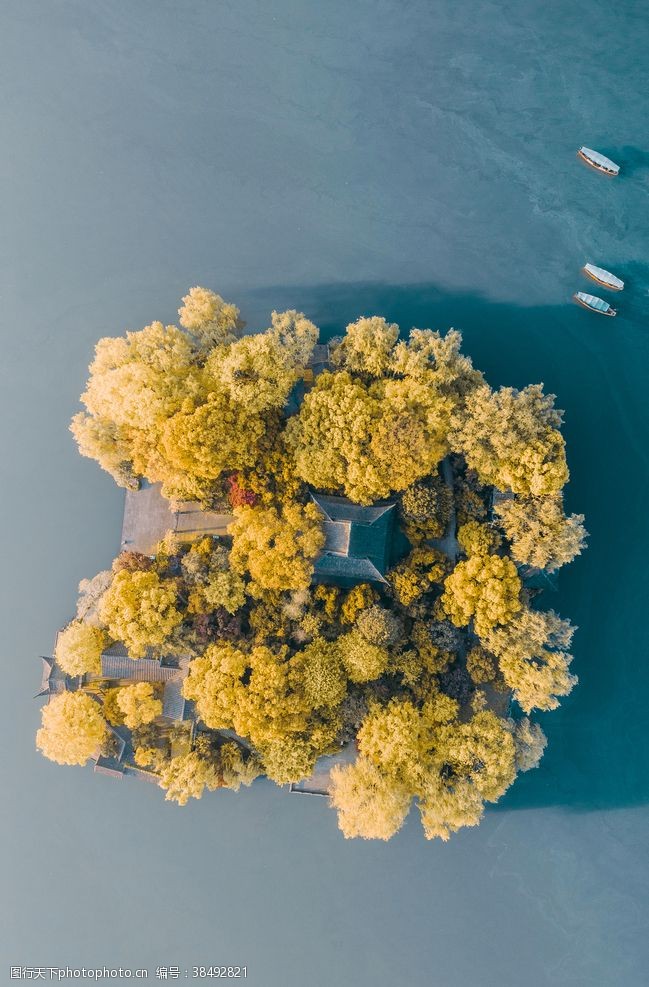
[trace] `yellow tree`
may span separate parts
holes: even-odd
[[[335,765],[331,771],[331,804],[338,812],[338,824],[345,837],[388,840],[400,829],[408,813],[413,796],[406,786],[389,778],[367,758],[361,756],[353,764],[345,766]]]
[[[189,293],[182,298],[183,304],[178,311],[180,324],[194,336],[202,346],[210,349],[215,346],[233,341],[243,328],[243,324],[239,318],[239,310],[235,305],[225,302],[221,296],[209,289],[197,286],[190,289]]]
[[[417,547],[400,563],[389,572],[387,577],[392,587],[397,601],[406,608],[432,589],[435,585],[443,583],[447,568],[446,558],[438,551],[428,547]]]
[[[370,681],[375,679],[385,672],[388,664],[389,654],[388,649],[370,643],[357,628],[337,638],[337,644],[343,665],[351,681],[357,683]]]
[[[77,619],[73,621],[58,635],[54,657],[58,665],[68,674],[72,676],[79,676],[86,673],[97,674],[101,671],[101,654],[109,642],[109,637],[102,629]]]
[[[315,709],[337,707],[346,695],[346,677],[341,658],[338,643],[327,641],[320,637],[317,637],[299,653],[302,664],[302,688],[309,706]]]
[[[331,358],[334,365],[344,368],[352,373],[363,374],[375,378],[384,376],[391,369],[392,352],[399,335],[399,327],[395,324],[388,324],[384,318],[375,316],[361,318],[347,326],[345,337],[336,345],[331,347]]]
[[[286,502],[281,508],[245,507],[235,509],[235,519],[228,530],[234,539],[230,557],[232,568],[241,573],[248,573],[255,584],[263,590],[295,590],[307,587],[310,583],[313,571],[313,560],[324,545],[325,538],[322,530],[320,513],[313,502],[303,506],[297,503]]]
[[[528,712],[532,709],[551,710],[559,705],[558,697],[568,695],[578,679],[568,671],[573,657],[567,652],[574,630],[569,621],[563,620],[553,611],[536,611],[525,607],[515,616],[506,627],[494,627],[483,636],[483,643],[488,650],[497,656],[502,674],[506,683],[514,692],[514,697],[524,711]]]
[[[454,406],[461,406],[469,393],[483,381],[482,374],[473,367],[471,359],[461,353],[462,336],[457,330],[451,329],[443,336],[439,332],[426,329],[413,329],[410,334],[408,340],[399,342],[395,348],[393,360],[393,372],[418,380],[436,389],[440,394],[451,398]]]
[[[306,482],[321,489],[342,490],[354,501],[367,504],[386,496],[392,491],[404,489],[419,477],[431,472],[446,452],[449,404],[430,388],[416,381],[378,380],[368,386],[344,370],[334,374],[322,373],[306,396],[298,414],[289,420],[285,433],[287,446],[292,453],[298,475]]]
[[[132,658],[142,658],[149,648],[159,648],[166,643],[183,619],[183,614],[177,607],[177,590],[174,580],[163,580],[155,571],[137,571],[121,570],[116,574],[110,587],[102,598],[99,609],[100,616],[112,639],[123,642]]]
[[[305,732],[310,708],[301,689],[301,663],[299,659],[287,658],[287,648],[275,652],[264,646],[253,647],[248,654],[224,641],[209,646],[204,655],[190,663],[188,676],[182,686],[185,697],[194,701],[200,718],[211,729],[233,729],[241,736],[250,738],[257,748],[274,740]]]
[[[47,758],[60,764],[81,765],[98,752],[107,736],[108,728],[97,703],[84,693],[76,692],[65,692],[54,697],[42,710],[42,725],[36,735],[36,746]]]
[[[309,741],[299,737],[290,736],[274,740],[264,745],[261,751],[261,756],[266,775],[279,786],[299,781],[311,775],[318,755],[317,751]]]
[[[552,494],[540,497],[530,496],[504,500],[495,505],[495,512],[506,536],[511,543],[511,555],[517,561],[553,572],[579,555],[584,547],[587,535],[584,525],[584,516],[575,514],[566,517],[563,510],[563,499],[561,494]]]
[[[497,625],[507,624],[521,608],[520,598],[521,584],[514,563],[508,558],[495,555],[475,555],[459,563],[445,581],[441,605],[455,626],[466,626],[472,621],[477,634],[482,637]]]
[[[568,479],[564,441],[558,429],[562,419],[559,411],[554,408],[554,395],[544,395],[542,385],[530,385],[521,391],[511,388],[502,388],[494,392],[485,384],[469,392],[465,405],[458,410],[452,432],[452,443],[455,450],[463,454],[469,466],[476,470],[482,482],[496,486],[500,490],[535,496],[554,493],[560,490]]]
[[[547,739],[541,727],[533,722],[527,717],[523,717],[512,726],[516,758],[516,770],[523,772],[538,767],[547,743]]]
[[[273,408],[280,408],[285,404],[292,388],[304,370],[318,337],[318,328],[301,313],[294,311],[281,313],[272,312],[272,327],[265,332],[246,336],[229,346],[226,351],[216,350],[207,361],[206,370],[209,379],[215,381],[218,387],[224,389],[232,401],[241,405],[250,414],[258,414]]]
[[[172,758],[163,765],[160,772],[159,785],[166,790],[165,800],[173,801],[180,805],[185,805],[190,798],[200,799],[206,788],[211,792],[222,786],[222,779],[216,762],[211,759],[203,757],[195,750]]]
[[[459,527],[457,533],[457,539],[466,556],[480,555],[484,556],[496,553],[502,544],[502,540],[497,531],[488,525],[473,521],[469,521]]]
[[[241,470],[252,467],[261,453],[261,446],[267,435],[267,424],[259,415],[251,414],[247,408],[232,401],[225,391],[215,385],[204,400],[194,401],[187,399],[177,411],[161,424],[159,443],[159,459],[155,471],[155,478],[164,481],[163,493],[171,498],[177,496],[195,499],[225,472]]]
[[[139,682],[132,685],[117,689],[116,702],[123,715],[125,725],[132,730],[144,724],[151,723],[162,714],[163,704],[161,700],[156,697],[153,686],[146,682]]]

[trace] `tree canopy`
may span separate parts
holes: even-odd
[[[70,425],[82,454],[93,457],[119,484],[135,490],[143,480],[158,484],[175,511],[184,512],[183,500],[233,516],[225,534],[170,531],[149,556],[130,544],[109,569],[81,583],[76,617],[60,632],[37,746],[55,762],[81,764],[102,752],[157,780],[169,800],[182,805],[206,792],[249,785],[261,772],[279,785],[323,786],[328,754],[342,755],[325,785],[345,836],[386,840],[398,832],[414,803],[426,838],[448,839],[458,828],[479,824],[486,804],[500,798],[519,772],[536,768],[548,741],[528,713],[554,709],[573,687],[570,622],[540,607],[539,585],[582,551],[587,537],[582,514],[564,514],[563,486],[569,480],[561,415],[541,385],[492,388],[462,349],[460,332],[413,328],[408,335],[379,315],[364,315],[322,347],[317,326],[297,309],[272,313],[267,329],[246,333],[238,307],[207,287],[193,286],[181,301],[178,325],[158,322],[97,343],[80,412]],[[324,517],[317,494],[335,495],[344,511]],[[172,686],[181,679],[185,704],[176,702]]]
[[[60,764],[75,765],[83,764],[98,751],[107,737],[108,729],[98,704],[88,696],[79,692],[64,692],[52,698],[42,711],[42,725],[36,735],[36,745],[47,758]]]

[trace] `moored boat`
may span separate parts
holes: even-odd
[[[610,316],[616,316],[617,312],[610,304],[603,299],[583,292],[576,292],[573,297],[576,302],[586,308],[599,314]]]
[[[610,272],[605,270],[590,263],[586,263],[582,270],[586,275],[599,284],[611,290],[620,291],[624,289],[624,282],[619,278]]]
[[[607,157],[592,149],[583,146],[577,151],[578,156],[590,166],[603,173],[612,176],[617,176],[620,170],[620,166]]]

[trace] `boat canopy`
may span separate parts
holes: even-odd
[[[607,284],[620,290],[624,288],[624,282],[619,278],[608,271],[590,263],[588,263],[584,266],[586,271],[598,280]]]
[[[588,158],[601,167],[614,172],[617,174],[619,171],[619,165],[615,164],[612,160],[595,150],[583,146],[580,150]]]
[[[609,303],[598,297],[587,293],[579,292],[576,294],[583,302],[591,308],[603,312],[607,312],[611,307]]]

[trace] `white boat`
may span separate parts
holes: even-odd
[[[619,278],[610,272],[605,270],[590,263],[586,263],[582,270],[586,275],[599,284],[611,290],[620,291],[624,289],[624,282]]]
[[[599,171],[611,176],[617,176],[620,170],[620,166],[615,163],[610,159],[599,152],[589,148],[582,146],[577,153],[579,157],[592,167]]]
[[[576,292],[573,297],[576,302],[589,310],[608,316],[616,316],[617,312],[610,304],[603,299],[583,292]]]

